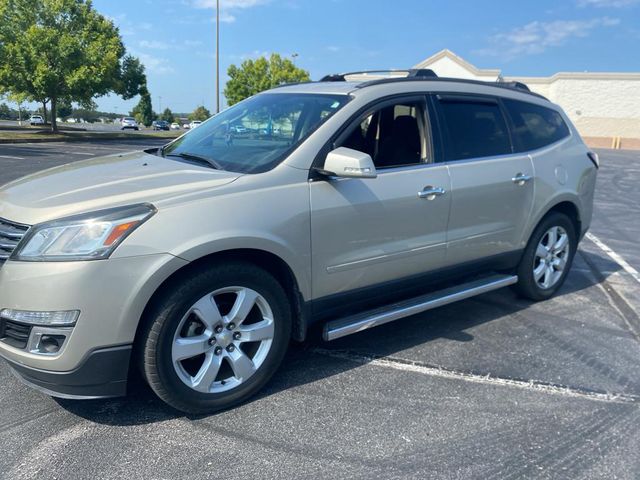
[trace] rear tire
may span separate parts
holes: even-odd
[[[278,369],[286,352],[291,336],[291,309],[287,296],[279,282],[267,272],[251,264],[243,262],[229,262],[194,271],[169,286],[145,319],[147,326],[140,339],[143,352],[142,367],[146,379],[153,391],[166,403],[183,412],[193,414],[211,413],[234,406],[248,399],[261,389]]]
[[[567,215],[557,212],[552,212],[539,223],[530,238],[517,270],[518,282],[515,286],[516,291],[521,295],[535,301],[545,300],[553,296],[563,284],[571,267],[578,243],[574,224]]]

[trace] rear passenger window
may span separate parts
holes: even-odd
[[[517,151],[525,151],[537,149],[551,144],[569,136],[570,132],[561,115],[554,110],[533,104],[509,99],[504,99],[504,103],[512,119],[514,126],[513,134],[516,145]]]
[[[498,104],[490,100],[486,102],[454,97],[455,98],[440,97],[439,104],[442,118],[444,122],[443,130],[445,138],[445,154],[447,160],[458,160],[507,154],[512,153],[511,144],[505,120]]]

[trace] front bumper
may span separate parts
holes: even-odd
[[[0,356],[9,362],[26,382],[43,389],[68,395],[85,396],[108,396],[121,394],[122,372],[114,373],[109,362],[114,361],[115,366],[125,359],[124,354],[115,362],[111,356],[116,354],[95,353],[113,350],[119,352],[127,345],[129,350],[134,341],[140,318],[150,298],[165,279],[188,262],[168,254],[154,254],[85,262],[25,262],[9,261],[0,267],[0,308],[33,311],[56,311],[79,310],[81,314],[59,353],[51,356],[28,352],[25,348],[19,348],[0,339]],[[76,392],[76,387],[87,387],[86,394]],[[96,377],[88,383],[82,379]],[[127,369],[129,358],[128,353],[126,359]],[[61,385],[62,391],[54,385]]]
[[[48,395],[56,397],[72,399],[91,399],[117,397],[125,395],[127,390],[127,382],[132,345],[95,350],[90,353],[84,362],[76,369],[68,372],[61,372],[42,370],[25,366],[5,359],[17,378],[27,385]]]

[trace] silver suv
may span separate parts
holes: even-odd
[[[327,341],[510,284],[531,300],[549,299],[564,282],[579,242],[590,225],[598,162],[560,108],[520,84],[488,83],[435,77],[429,70],[385,77],[332,75],[319,82],[285,86],[254,96],[228,109],[163,148],[93,159],[47,170],[10,183],[0,190],[0,353],[24,382],[48,394],[76,399],[125,395],[128,381],[142,376],[161,400],[187,413],[212,412],[241,402],[257,392],[277,370],[291,340],[304,341],[311,327],[320,326]]]

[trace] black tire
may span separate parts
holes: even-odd
[[[530,238],[521,260],[517,268],[518,282],[514,287],[517,292],[522,296],[535,301],[545,300],[553,296],[563,284],[570,269],[578,246],[578,242],[574,224],[568,216],[559,212],[552,212],[541,221],[536,228]],[[569,253],[566,264],[558,281],[549,288],[542,288],[535,279],[533,271],[535,259],[536,249],[548,230],[555,226],[560,227],[565,230],[569,239]]]
[[[144,328],[140,340],[142,370],[150,387],[164,402],[185,413],[196,414],[211,413],[232,407],[248,399],[261,389],[278,369],[288,348],[292,329],[291,309],[287,295],[278,281],[267,272],[249,263],[234,261],[192,271],[165,289],[157,304],[153,305],[145,319]],[[180,379],[173,366],[171,350],[175,333],[184,315],[195,302],[215,290],[230,286],[247,287],[259,293],[268,303],[274,315],[274,332],[272,344],[262,364],[247,380],[230,390],[217,393],[203,393],[190,388]]]

